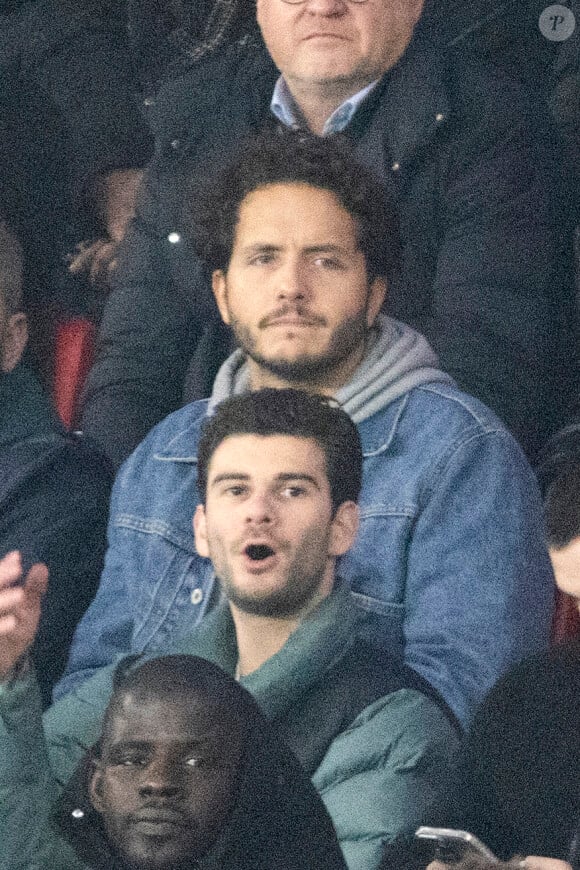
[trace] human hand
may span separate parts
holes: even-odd
[[[0,560],[0,681],[8,680],[14,668],[22,657],[31,647],[35,638],[40,616],[42,599],[48,583],[48,568],[40,563],[33,565],[22,583],[23,575],[21,557],[18,551],[13,551]]]
[[[540,856],[527,856],[523,861],[519,862],[519,866],[524,870],[572,870],[571,865],[567,862],[562,860]]]
[[[557,859],[540,856],[528,856],[524,858],[516,857],[507,862],[500,862],[493,864],[485,859],[474,856],[470,856],[457,863],[451,864],[446,864],[440,861],[433,861],[428,865],[427,870],[572,870],[571,865],[564,861]]]
[[[90,282],[93,286],[108,290],[112,273],[116,265],[117,242],[106,238],[101,238],[91,242],[82,242],[77,245],[74,253],[67,257],[69,271],[73,274],[87,273]]]
[[[69,270],[72,274],[86,273],[91,284],[95,287],[105,290],[109,289],[111,276],[117,264],[116,258],[118,246],[123,239],[130,221],[134,217],[138,189],[144,174],[140,169],[114,170],[97,178],[95,185],[95,207],[104,231],[103,236],[91,242],[85,241],[79,243],[74,252],[68,255],[66,259]]]
[[[459,861],[446,863],[440,860],[433,860],[425,870],[517,870],[521,863],[518,858],[508,862],[494,862],[478,854],[469,852],[463,856]]]
[[[426,870],[493,870],[500,870],[514,870],[517,865],[512,865],[504,862],[494,863],[478,855],[469,854],[456,862],[445,863],[439,860],[434,860],[427,866]]]

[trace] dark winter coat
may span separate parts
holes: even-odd
[[[575,368],[570,332],[573,316],[571,284],[564,274],[571,261],[561,237],[565,230],[556,157],[547,122],[521,84],[443,50],[419,32],[399,63],[360,107],[347,131],[361,160],[375,168],[398,203],[403,240],[402,275],[390,285],[388,312],[424,333],[440,357],[441,368],[451,373],[462,388],[486,402],[505,420],[530,451],[553,424]],[[154,424],[182,403],[184,381],[194,350],[209,321],[218,319],[206,270],[188,244],[183,202],[186,187],[207,179],[235,153],[242,137],[275,124],[269,106],[277,71],[264,48],[233,46],[229,52],[217,53],[160,91],[150,119],[157,136],[157,152],[149,171],[136,218],[121,250],[115,288],[106,307],[97,359],[87,385],[84,425],[116,462],[124,458]],[[203,392],[226,351],[222,338],[210,347],[212,360],[205,362]],[[187,201],[195,207],[195,189]]]
[[[450,804],[427,823],[469,829],[480,837],[502,858],[533,853],[570,861],[572,841],[580,832],[580,642],[574,641],[528,660],[514,669],[492,690],[474,720],[460,768],[456,787],[449,790]]]
[[[0,207],[19,236],[24,247],[27,267],[26,302],[53,298],[64,308],[78,311],[84,288],[81,279],[70,277],[63,259],[80,240],[105,235],[105,230],[96,208],[92,189],[95,178],[112,170],[144,166],[153,152],[151,136],[140,106],[139,88],[129,50],[123,1],[67,2],[63,0],[39,0],[23,4],[18,10],[0,17],[0,173]]]
[[[111,474],[107,463],[81,440],[65,434],[52,413],[47,400],[34,379],[22,366],[10,374],[0,374],[0,558],[15,548],[21,551],[25,568],[39,560],[49,567],[50,578],[33,657],[46,702],[52,686],[63,671],[75,626],[96,592],[104,555]]]

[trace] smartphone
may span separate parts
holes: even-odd
[[[415,833],[415,837],[421,840],[432,840],[435,846],[435,858],[446,863],[454,863],[459,861],[468,854],[476,855],[490,863],[496,863],[500,861],[489,848],[474,835],[466,831],[444,828],[420,826]]]

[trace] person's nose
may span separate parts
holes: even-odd
[[[141,796],[166,797],[175,797],[180,791],[180,787],[179,776],[174,765],[169,760],[162,757],[158,757],[151,760],[147,766],[139,789]]]
[[[311,15],[317,15],[327,17],[332,16],[336,16],[344,14],[348,7],[348,0],[305,0],[306,8]]]
[[[267,492],[255,491],[245,503],[246,515],[246,524],[250,526],[265,526],[269,527],[274,521],[274,510],[271,498]]]
[[[293,260],[286,263],[280,271],[278,275],[278,297],[281,300],[296,301],[306,299],[308,295],[308,282],[306,270],[299,262]]]

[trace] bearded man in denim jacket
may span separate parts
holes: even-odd
[[[183,634],[211,608],[216,593],[211,562],[195,553],[190,511],[196,498],[196,452],[200,428],[217,403],[229,396],[264,387],[290,386],[334,396],[358,425],[364,456],[360,530],[353,549],[340,560],[339,573],[349,584],[356,602],[372,615],[368,629],[436,689],[462,722],[507,666],[547,642],[553,595],[553,579],[543,539],[541,507],[533,474],[517,443],[490,410],[458,389],[449,376],[437,368],[437,358],[422,335],[379,312],[397,257],[396,217],[375,177],[355,164],[347,144],[289,133],[252,141],[213,186],[194,232],[196,247],[213,269],[213,287],[222,318],[233,327],[241,346],[220,369],[211,400],[192,403],[160,423],[123,466],[114,487],[105,570],[99,592],[77,630],[66,675],[57,693],[61,695],[122,652],[154,650]]]

